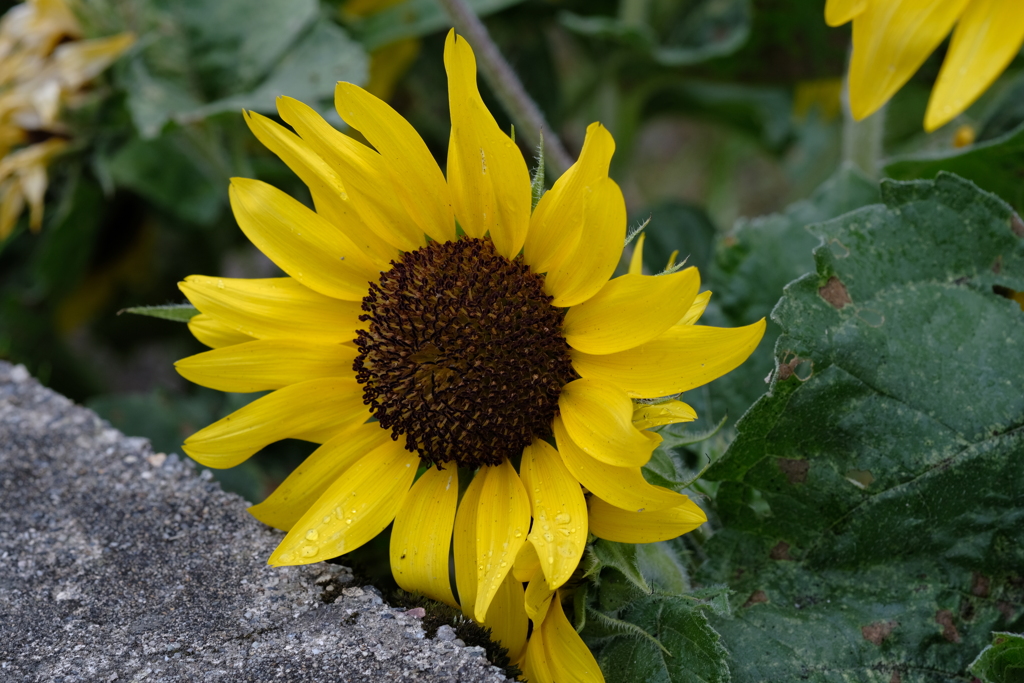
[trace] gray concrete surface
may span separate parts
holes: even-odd
[[[425,639],[417,612],[389,608],[372,588],[354,586],[348,569],[334,565],[273,569],[265,561],[282,535],[250,518],[240,497],[229,494],[174,455],[153,454],[146,440],[125,437],[89,411],[40,386],[23,368],[0,361],[0,681],[90,682],[127,681],[388,681],[456,681],[497,683],[507,679],[484,658],[482,648],[464,647],[443,627],[435,639]],[[339,596],[329,605],[322,597]]]

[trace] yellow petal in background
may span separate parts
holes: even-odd
[[[362,324],[357,317],[362,313],[360,301],[346,301],[325,296],[306,287],[291,278],[241,279],[200,276],[190,276],[178,286],[192,304],[203,313],[213,316],[220,322],[244,334],[261,339],[302,339],[317,343],[332,344],[353,341]]]
[[[869,0],[827,0],[825,8],[825,20],[828,25],[833,27],[840,26],[850,21],[863,12],[868,4]]]
[[[477,86],[476,62],[472,49],[466,40],[456,35],[453,28],[446,39],[444,58],[449,84],[449,101],[452,124],[448,155],[447,177],[460,227],[471,237],[482,237],[489,232],[497,251],[507,258],[514,258],[522,248],[530,220],[532,198],[529,173],[520,150],[499,127],[481,99]]]
[[[352,426],[366,421],[370,416],[363,402],[361,386],[352,378],[329,378],[308,381],[283,388],[256,400],[228,416],[217,421],[186,439],[183,450],[200,463],[213,468],[227,468],[239,464],[268,444],[287,438],[293,438],[321,442]]]
[[[555,592],[548,584],[543,574],[536,574],[527,585],[524,598],[525,602],[525,610],[530,619],[536,623],[543,622]]]
[[[553,425],[559,452],[568,470],[583,486],[603,499],[627,510],[660,509],[676,506],[682,503],[685,497],[667,489],[649,484],[643,477],[639,467],[617,467],[605,464],[589,456],[578,447],[569,436],[560,417],[555,417]]]
[[[421,594],[454,607],[458,607],[451,590],[448,561],[454,523],[459,486],[456,465],[450,464],[447,469],[431,467],[416,481],[395,519],[390,541],[390,562],[394,578],[400,587],[407,591]],[[525,639],[525,617],[523,638]]]
[[[578,566],[586,544],[587,532],[586,503],[579,483],[566,468],[556,450],[545,441],[537,440],[524,449],[520,473],[532,506],[533,526],[528,537],[539,559],[539,564],[549,587],[553,590],[564,584]]]
[[[309,564],[338,556],[356,549],[372,539],[389,525],[403,504],[413,481],[419,462],[419,455],[405,450],[403,442],[388,442],[363,457],[334,482],[294,526],[269,559],[269,564],[276,566]]]
[[[424,233],[409,216],[401,202],[394,201],[393,183],[384,161],[378,152],[335,129],[314,110],[300,101],[285,96],[277,99],[279,114],[322,159],[332,166],[344,183],[351,202],[369,229],[392,246],[403,251],[411,251],[425,245]]]
[[[637,512],[624,510],[612,505],[592,495],[589,499],[589,510],[591,522],[591,532],[598,537],[612,541],[626,543],[652,543],[675,538],[695,529],[707,521],[706,515],[695,503],[684,496],[685,501],[679,505],[661,510]]]
[[[525,583],[530,581],[536,574],[540,573],[540,561],[536,550],[533,544],[528,542],[521,549],[513,565],[513,574],[518,581]]]
[[[691,267],[678,272],[659,276],[625,275],[609,281],[591,298],[569,309],[565,315],[563,333],[568,343],[577,350],[593,354],[603,354],[626,350],[650,341],[675,325],[691,306],[700,286],[700,278],[696,268]]]
[[[453,534],[453,549],[456,580],[459,602],[464,615],[469,618],[473,618],[478,588],[477,574],[478,570],[477,553],[477,536],[476,532],[480,498],[484,482],[482,469],[474,477],[467,488],[458,507]]]
[[[592,457],[604,463],[619,467],[638,467],[647,463],[653,451],[661,440],[660,436],[642,433],[633,426],[633,404],[622,389],[608,382],[580,378],[564,386],[558,400],[560,414],[568,434],[579,448]]]
[[[526,648],[521,668],[523,672],[523,676],[528,683],[555,683],[552,676],[542,636],[543,627],[542,623],[535,623],[534,628]]]
[[[545,649],[549,655],[548,662],[553,681],[560,683],[604,683],[603,675],[593,655],[566,617],[561,607],[560,600],[556,598],[548,610],[540,635],[543,640]]]
[[[363,423],[351,426],[323,444],[309,456],[262,502],[249,508],[249,512],[257,519],[270,526],[287,531],[301,518],[331,484],[350,467],[368,453],[390,441],[390,431],[380,428],[379,423]]]
[[[636,429],[645,430],[664,425],[693,421],[697,419],[697,415],[694,409],[687,404],[677,400],[671,400],[656,404],[639,404],[634,407],[633,418],[633,424]]]
[[[709,290],[697,295],[689,308],[682,318],[678,321],[677,325],[691,325],[696,323],[703,314],[707,306],[712,294]]]
[[[957,24],[945,59],[931,95],[925,117],[925,129],[930,132],[945,124],[961,113],[989,87],[1019,52],[1024,41],[1024,4],[1019,0],[971,0]]]
[[[626,211],[624,198],[618,185],[609,178],[601,178],[583,190],[581,236],[574,250],[550,271],[545,279],[545,292],[555,297],[551,304],[561,307],[575,306],[595,295],[606,283],[613,273],[621,257],[626,228]]]
[[[250,392],[271,390],[312,379],[353,376],[352,364],[357,354],[357,350],[349,346],[316,344],[295,340],[255,340],[191,356],[175,363],[175,368],[183,377],[196,384],[226,392]]]
[[[946,37],[966,6],[969,0],[877,0],[871,3],[853,20],[853,49],[849,73],[849,96],[852,115],[857,120],[864,119],[885,104],[910,78]]]
[[[455,237],[455,224],[450,191],[437,164],[423,140],[411,125],[389,105],[354,84],[341,82],[337,84],[335,98],[337,110],[343,120],[362,133],[380,154],[391,177],[395,196],[424,233],[437,241],[452,241]]]
[[[188,328],[198,341],[209,347],[216,349],[255,340],[255,338],[238,331],[209,315],[201,313],[192,317],[188,323]]]
[[[600,123],[593,123],[588,128],[579,159],[553,185],[551,189],[542,196],[532,214],[530,226],[524,246],[524,259],[535,273],[544,273],[553,270],[572,254],[581,238],[583,227],[583,209],[584,197],[595,183],[607,177],[610,161],[616,145],[609,132]]]
[[[642,275],[643,271],[643,248],[646,236],[646,233],[641,233],[636,240],[636,244],[630,259],[630,263],[628,269],[628,274],[633,275]]]
[[[486,616],[492,600],[511,568],[526,538],[530,523],[530,507],[528,495],[517,473],[509,461],[505,460],[501,465],[482,467],[476,476],[484,478],[481,489],[476,518],[476,541],[475,556],[477,591],[474,609],[475,619],[479,622],[486,622]]]
[[[594,355],[571,351],[574,369],[584,378],[614,385],[635,398],[657,398],[680,393],[705,384],[733,370],[749,357],[763,336],[766,323],[763,319],[757,323],[737,328],[722,328],[688,325],[676,325],[659,338],[634,349],[614,354]]]
[[[524,607],[525,593],[521,582],[517,581],[510,572],[505,579],[493,600],[485,626],[491,629],[491,637],[507,649],[510,661],[516,661],[522,656],[526,643],[528,627],[528,618]]]

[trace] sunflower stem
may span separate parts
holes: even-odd
[[[849,101],[849,56],[842,92],[843,127],[842,134],[842,159],[844,163],[850,163],[856,166],[872,179],[878,179],[883,151],[883,145],[887,105],[882,106],[878,111],[859,122],[853,118]]]
[[[546,131],[545,150],[548,164],[557,175],[561,175],[572,165],[573,161],[552,128],[546,121],[542,112],[526,91],[521,82],[490,36],[488,30],[464,0],[438,0],[450,16],[458,32],[467,38],[475,50],[481,72],[508,114],[519,127],[524,138],[530,146],[535,147],[539,144],[541,131]]]

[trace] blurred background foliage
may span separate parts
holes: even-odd
[[[410,119],[444,168],[449,133],[446,81],[441,55],[449,18],[434,0],[83,0],[73,5],[86,39],[131,32],[136,42],[61,110],[61,131],[26,131],[31,140],[56,136],[70,143],[50,162],[42,227],[32,231],[27,212],[0,245],[0,357],[24,365],[45,384],[94,409],[126,433],[149,437],[157,451],[176,452],[187,435],[252,399],[192,387],[173,372],[173,361],[205,349],[179,323],[117,314],[127,307],[181,302],[176,283],[190,273],[262,278],[278,272],[238,231],[226,202],[230,176],[259,177],[308,202],[306,187],[252,137],[239,113],[246,108],[273,116],[278,94],[305,100],[340,128],[344,126],[332,108],[335,81],[361,83]],[[806,227],[880,201],[878,178],[929,179],[949,170],[998,195],[1019,213],[1024,209],[1024,59],[1018,57],[991,89],[959,119],[929,136],[921,129],[925,106],[945,50],[939,49],[886,107],[882,157],[870,168],[858,168],[849,137],[857,126],[844,119],[841,96],[850,39],[849,26],[829,29],[823,21],[823,2],[802,0],[471,0],[496,42],[571,153],[578,153],[587,123],[600,119],[618,144],[611,173],[624,190],[633,226],[650,218],[643,261],[655,273],[676,249],[699,269],[712,296],[705,323],[736,326],[770,315],[788,283],[816,269],[812,251],[821,238]],[[774,320],[753,358],[731,374],[685,397],[702,417],[684,434],[669,437],[648,470],[653,479],[678,487],[721,454],[736,435],[735,422],[767,390],[781,327]],[[651,607],[630,598],[645,574],[684,593],[704,558],[699,539],[677,542],[674,550],[627,551],[601,543],[591,553],[593,576],[606,576],[600,597],[581,598],[576,623],[591,615],[590,636],[616,649],[617,619],[643,623]],[[313,445],[283,441],[239,468],[215,473],[225,486],[252,501],[262,500]],[[658,607],[681,610],[679,633],[709,652],[725,652],[705,615],[690,603]],[[711,615],[729,613],[723,592],[699,595]],[[758,488],[727,488],[755,513],[760,509]],[[483,81],[482,94],[504,129],[511,123]],[[725,680],[729,672],[709,663],[702,680]],[[664,680],[687,680],[681,659]],[[713,437],[697,443],[688,435],[717,429]],[[720,568],[702,575],[728,582],[728,572]],[[0,15],[15,4],[0,0]],[[713,498],[717,487],[697,488]]]

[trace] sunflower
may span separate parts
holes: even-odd
[[[67,103],[87,83],[105,69],[135,41],[131,33],[90,40],[82,40],[82,28],[64,0],[29,0],[11,8],[0,21],[0,241],[8,237],[27,202],[30,209],[30,227],[35,232],[41,227],[43,213],[43,200],[47,186],[46,165],[68,145],[63,135],[67,132],[58,119],[61,105]],[[29,141],[40,138],[48,138],[38,142]]]
[[[622,193],[607,173],[615,142],[599,123],[590,125],[579,159],[532,208],[531,180],[519,148],[498,126],[480,98],[472,49],[452,32],[444,46],[452,123],[446,179],[417,132],[387,104],[352,83],[338,83],[335,98],[339,115],[369,142],[369,146],[335,130],[310,108],[290,98],[278,99],[278,111],[291,130],[251,112],[245,116],[254,134],[308,184],[316,211],[262,181],[233,178],[229,194],[235,217],[246,236],[288,275],[251,280],[189,276],[180,287],[200,313],[189,322],[194,335],[213,350],[177,362],[178,372],[193,382],[226,392],[271,392],[186,439],[184,451],[207,467],[232,467],[278,439],[296,438],[323,444],[264,501],[249,509],[258,520],[288,532],[268,561],[273,565],[309,564],[353,551],[393,523],[389,558],[398,585],[462,609],[466,615],[490,627],[515,660],[522,656],[531,619],[578,567],[589,533],[613,540],[643,542],[678,536],[705,521],[702,511],[684,495],[647,483],[640,470],[662,438],[651,427],[695,419],[693,408],[672,397],[736,368],[763,337],[764,321],[736,330],[693,325],[706,304],[695,267],[651,277],[636,271],[610,280],[622,253],[627,218]],[[535,623],[534,641],[556,643],[567,638],[559,621]],[[449,575],[449,547],[454,553],[456,598]]]
[[[903,86],[952,30],[951,42],[926,110],[924,128],[931,133],[961,113],[987,89],[1018,53],[1024,40],[1024,3],[1015,0],[827,0],[824,17],[829,25],[838,26],[853,20],[853,50],[849,73],[850,105],[854,118],[860,120],[877,111]]]

